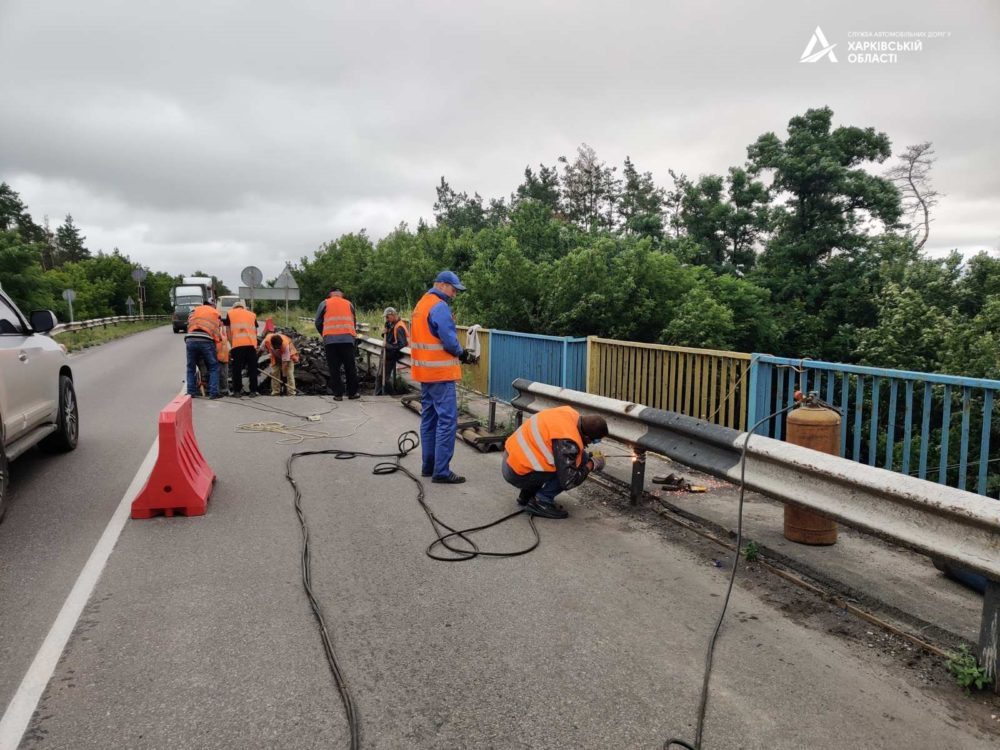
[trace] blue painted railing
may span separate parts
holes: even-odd
[[[518,377],[583,391],[586,387],[587,355],[587,338],[560,337],[495,330],[489,332],[489,394],[508,403],[516,395],[511,384]]]
[[[840,455],[859,462],[994,496],[1000,483],[1000,450],[990,455],[995,395],[1000,389],[1000,381],[785,358],[754,354],[751,359],[748,428],[774,411],[792,403],[795,391],[816,391],[821,399],[840,409],[842,420]],[[778,439],[783,439],[785,416],[768,419],[756,432]]]

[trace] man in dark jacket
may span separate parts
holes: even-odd
[[[385,361],[381,375],[381,381],[376,395],[394,394],[396,390],[395,385],[395,373],[397,364],[402,356],[402,349],[408,346],[408,333],[405,321],[400,318],[395,308],[389,307],[384,310],[385,326],[384,334],[385,350]]]

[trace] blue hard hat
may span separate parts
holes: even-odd
[[[457,274],[449,270],[444,270],[438,274],[434,281],[435,283],[440,282],[447,283],[455,287],[456,290],[461,291],[465,291],[466,287],[462,285]]]

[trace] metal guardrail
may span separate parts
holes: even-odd
[[[68,323],[59,324],[52,329],[49,333],[50,337],[64,333],[72,332],[111,325],[116,325],[119,323],[143,321],[144,320],[168,320],[172,316],[166,315],[146,315],[144,316],[117,316],[93,319]]]
[[[756,434],[748,443],[745,473],[747,487],[782,501],[799,505],[913,550],[985,575],[988,579],[980,638],[980,661],[996,685],[1000,660],[1000,504],[975,494],[793,445]],[[663,410],[520,379],[512,384],[519,394],[511,403],[520,409],[532,412],[568,404],[583,412],[602,415],[607,419],[610,437],[632,445],[639,455],[633,465],[643,467],[645,451],[660,454],[712,475],[739,483],[741,449],[746,433]]]

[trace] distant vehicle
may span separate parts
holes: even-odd
[[[206,301],[215,301],[215,292],[212,280],[210,277],[183,277],[183,284],[188,285],[193,285],[202,286],[206,293]]]
[[[64,347],[46,334],[58,324],[53,312],[46,310],[35,310],[26,318],[7,295],[0,291],[0,517],[4,514],[9,485],[8,463],[36,445],[54,452],[64,452],[76,449],[79,432],[78,407],[68,355]]]
[[[174,306],[172,317],[172,325],[174,333],[182,333],[187,331],[188,321],[190,313],[193,309],[202,303],[200,301],[196,302],[179,304]]]
[[[200,285],[181,285],[173,288],[171,295],[174,305],[186,304],[191,305],[198,305],[207,302],[209,298],[206,288]]]
[[[228,313],[237,302],[246,302],[237,295],[223,295],[218,298],[218,302],[217,309],[221,317],[225,318],[228,314]]]

